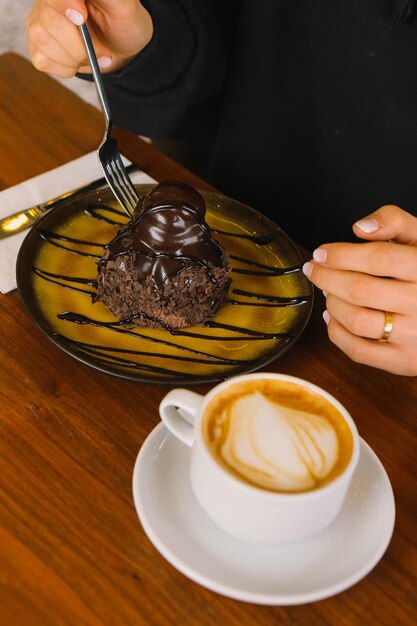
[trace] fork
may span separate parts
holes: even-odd
[[[103,138],[97,152],[99,160],[108,184],[117,199],[129,216],[132,216],[138,202],[139,197],[133,184],[124,166],[115,137],[111,137],[112,121],[111,112],[104,85],[91,38],[87,25],[83,23],[79,28],[86,50],[92,71],[95,84],[99,100],[105,119],[105,130]]]

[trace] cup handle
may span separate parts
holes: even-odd
[[[194,438],[193,431],[193,424],[204,398],[200,394],[184,389],[174,389],[167,394],[162,400],[159,407],[160,416],[164,424],[173,435],[188,446],[192,447]]]

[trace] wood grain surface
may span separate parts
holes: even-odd
[[[16,291],[0,297],[0,623],[9,626],[64,626],[213,625],[286,625],[416,624],[417,554],[416,544],[417,414],[417,379],[400,377],[353,363],[329,342],[321,316],[325,302],[318,293],[312,319],[296,345],[266,369],[296,375],[312,381],[336,396],[351,411],[360,433],[384,463],[394,490],[397,512],[394,534],[387,552],[375,569],[358,584],[334,597],[303,606],[271,607],[239,602],[208,591],[182,575],[163,559],[144,534],[133,505],[131,483],[134,463],[140,446],[159,421],[158,404],[169,388],[162,385],[141,384],[117,379],[81,364],[57,348],[32,323]],[[28,62],[12,53],[0,56],[0,189],[4,189],[96,149],[104,128],[101,114],[51,78],[36,72]],[[144,141],[127,132],[116,130],[121,151],[156,179],[176,178],[201,187],[210,187]],[[194,389],[204,394],[211,387],[202,385]]]

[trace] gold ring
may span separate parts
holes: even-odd
[[[393,328],[393,314],[390,312],[386,311],[384,312],[385,318],[385,322],[383,331],[382,335],[379,340],[381,342],[386,342],[388,341]]]

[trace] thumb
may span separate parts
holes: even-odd
[[[353,225],[353,231],[358,237],[372,241],[383,241],[392,240],[402,244],[413,245],[417,245],[417,217],[416,217],[394,205],[384,205],[375,212],[360,220]]]

